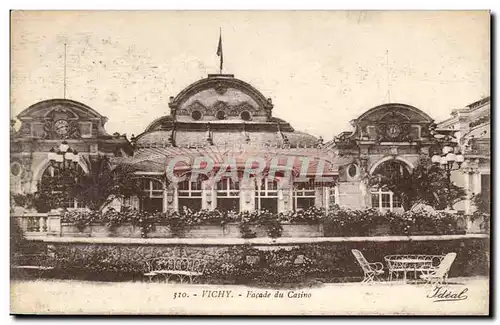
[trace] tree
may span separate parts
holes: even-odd
[[[418,203],[422,203],[430,205],[436,209],[441,210],[446,208],[465,198],[465,190],[455,184],[451,183],[448,191],[448,179],[445,171],[435,165],[427,157],[421,159],[418,165],[410,172],[404,168],[392,168],[392,170],[385,170],[374,175],[369,178],[369,183],[371,186],[380,187],[391,191],[400,196],[404,210],[409,210],[414,205]]]
[[[472,215],[472,220],[480,219],[481,221],[480,227],[487,232],[489,232],[490,223],[491,203],[491,192],[490,188],[482,188],[482,191],[473,195],[471,200],[476,208]]]
[[[83,159],[88,171],[87,173],[81,172],[75,176],[75,183],[71,185],[71,194],[76,198],[79,203],[88,208],[95,211],[101,211],[115,199],[133,196],[140,196],[142,192],[139,179],[136,178],[134,173],[136,169],[129,165],[121,164],[113,164],[108,156],[99,155],[95,157],[83,157]]]

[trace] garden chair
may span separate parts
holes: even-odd
[[[456,253],[448,253],[443,259],[437,268],[430,267],[427,271],[421,269],[422,273],[419,277],[426,282],[426,285],[440,285],[447,280],[450,268],[456,257]]]
[[[360,251],[353,248],[351,251],[364,272],[364,278],[361,283],[373,282],[375,280],[380,280],[380,276],[384,274],[383,264],[379,262],[371,263],[368,262]]]

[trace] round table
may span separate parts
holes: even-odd
[[[407,272],[413,270],[416,278],[417,269],[427,266],[432,267],[432,259],[423,259],[411,258],[403,256],[399,257],[395,256],[392,256],[387,260],[393,263],[399,264],[398,265],[397,269],[401,268],[403,272],[403,280],[406,284],[407,280]],[[391,272],[391,268],[389,266],[389,272]]]

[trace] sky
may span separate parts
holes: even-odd
[[[419,108],[438,121],[448,118],[452,109],[461,108],[490,94],[490,17],[487,11],[273,11],[133,11],[27,12],[13,11],[11,17],[11,116],[14,117],[29,106],[41,100],[64,97],[64,50],[66,42],[66,98],[84,103],[108,118],[106,131],[138,135],[156,118],[169,114],[168,101],[190,84],[219,71],[219,59],[216,54],[220,28],[222,33],[225,72],[251,84],[274,102],[273,115],[289,122],[295,129],[331,140],[333,136],[352,129],[349,122],[370,108],[389,102],[405,103]]]

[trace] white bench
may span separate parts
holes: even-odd
[[[208,261],[201,259],[181,258],[169,257],[158,257],[146,261],[146,271],[143,275],[149,278],[150,282],[159,277],[162,276],[167,284],[171,276],[177,276],[181,284],[188,278],[190,283],[191,283],[203,274]]]

